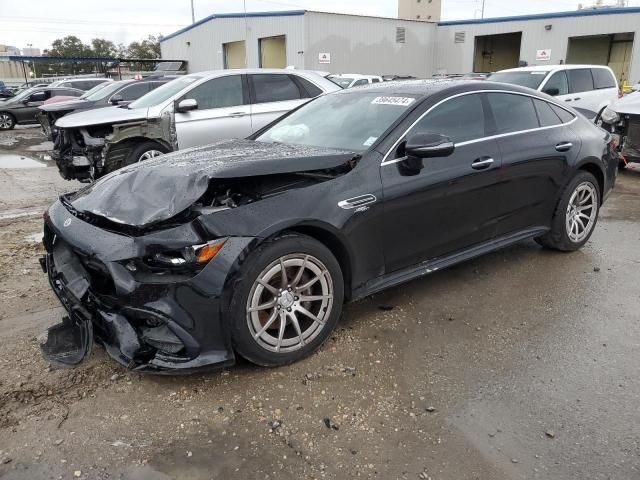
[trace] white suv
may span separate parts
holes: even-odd
[[[524,67],[499,71],[489,77],[490,81],[521,85],[555,96],[557,100],[566,102],[570,106],[584,109],[599,113],[608,105],[619,97],[619,89],[617,80],[613,72],[609,67],[593,65],[553,65],[547,66]]]
[[[379,83],[383,82],[382,77],[373,75],[349,74],[337,74],[326,77],[344,89],[367,85],[374,83]]]

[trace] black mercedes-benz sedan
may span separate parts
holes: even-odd
[[[45,244],[47,253],[41,262],[53,289],[68,312],[62,323],[50,328],[42,346],[45,356],[56,363],[77,364],[89,353],[94,340],[104,345],[113,358],[134,370],[162,373],[233,364],[236,354],[262,366],[285,365],[309,355],[327,339],[338,322],[344,302],[360,298],[525,239],[562,251],[574,251],[586,244],[594,230],[600,207],[615,183],[617,161],[607,133],[551,97],[520,87],[487,82],[420,81],[379,85],[324,95],[297,109],[245,140],[230,140],[169,154],[118,170],[74,194],[62,196],[45,214]]]

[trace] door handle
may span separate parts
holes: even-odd
[[[494,163],[494,159],[489,157],[481,157],[473,162],[471,166],[473,169],[478,170],[482,170],[487,168],[493,164]]]
[[[570,102],[573,100],[571,99],[565,99],[565,102]]]
[[[574,98],[574,101],[578,101],[581,100],[581,97],[576,97],[578,98]]]
[[[229,117],[238,118],[242,117],[246,115],[246,112],[233,112],[228,114]]]
[[[563,142],[558,144],[557,144],[555,148],[558,152],[565,152],[570,151],[573,146],[574,145],[570,142]]]

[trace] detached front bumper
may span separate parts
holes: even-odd
[[[126,237],[98,228],[75,217],[58,201],[49,211],[45,224],[45,245],[48,252],[41,262],[54,292],[68,313],[67,327],[76,329],[75,333],[68,332],[68,338],[82,338],[86,330],[92,330],[95,340],[103,345],[111,357],[132,370],[155,373],[183,373],[208,368],[232,365],[235,360],[224,312],[228,303],[226,284],[232,277],[237,264],[252,239],[248,238],[230,238],[219,254],[198,273],[189,278],[135,278],[123,265],[127,257],[145,250],[147,241],[155,246],[164,232],[155,232],[148,237]],[[76,347],[71,358],[79,357],[78,351],[90,352],[90,348]],[[176,241],[175,229],[166,235],[168,242]],[[182,236],[190,234],[186,225]]]

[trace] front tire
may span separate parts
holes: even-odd
[[[574,251],[580,249],[590,238],[595,228],[598,219],[600,203],[600,193],[598,183],[594,176],[590,173],[585,171],[580,171],[566,186],[553,217],[551,230],[545,235],[536,239],[538,243],[545,247],[562,251]]]
[[[151,159],[164,154],[167,153],[167,149],[158,143],[150,141],[145,141],[132,148],[127,157],[125,165],[129,165]]]
[[[235,285],[230,310],[232,326],[232,339],[237,353],[249,361],[258,365],[270,367],[285,365],[302,359],[314,352],[325,342],[335,328],[341,314],[344,295],[344,288],[342,272],[339,264],[328,248],[313,238],[295,233],[286,233],[267,241],[250,254],[242,266]]]
[[[14,116],[8,113],[2,112],[0,114],[0,130],[10,130],[14,128],[16,124],[16,121]]]

